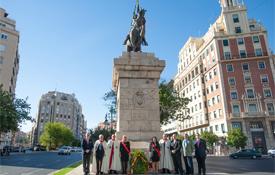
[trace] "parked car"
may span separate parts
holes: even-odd
[[[10,155],[11,147],[9,146],[3,146],[0,151],[0,155],[3,156],[9,156]]]
[[[262,157],[262,154],[253,149],[242,149],[238,151],[229,155],[229,157],[234,159],[243,158],[250,158],[254,159]]]
[[[22,149],[22,152],[25,153],[32,152],[32,148],[28,147],[26,147]]]
[[[270,157],[275,157],[275,147],[268,150],[268,155],[272,156]]]
[[[58,155],[70,155],[71,153],[71,147],[67,146],[63,146],[59,148],[58,151]]]
[[[71,152],[82,152],[82,148],[78,147],[72,147],[71,150]]]
[[[76,147],[76,152],[82,152],[82,148],[80,147]]]
[[[34,146],[33,150],[36,151],[46,151],[46,147],[45,147],[41,145],[38,145]]]
[[[77,147],[71,147],[71,152],[77,152]]]

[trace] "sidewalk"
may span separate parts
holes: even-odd
[[[253,172],[243,173],[237,174],[221,173],[216,172],[218,173],[216,173],[210,172],[205,174],[212,175],[260,175],[258,174],[263,175],[273,175],[273,173],[257,172],[251,173]],[[74,169],[70,172],[65,175],[83,175],[82,164],[81,165]],[[94,173],[90,173],[90,175],[94,175]],[[171,174],[167,174],[168,175],[173,175]],[[165,174],[161,174],[161,175],[165,175]],[[153,175],[154,175],[156,174],[151,174]],[[150,174],[146,174],[149,175],[150,175]],[[92,168],[92,165],[91,166]]]
[[[82,164],[80,165],[74,169],[70,172],[65,175],[83,175],[83,168],[82,170],[83,165]],[[92,168],[92,165],[89,167]]]

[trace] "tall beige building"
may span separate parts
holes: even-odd
[[[15,93],[16,84],[18,71],[19,67],[19,55],[18,51],[19,37],[19,33],[16,29],[16,22],[8,17],[8,14],[4,9],[0,8],[0,85],[3,85],[4,90],[5,90],[13,94]]]
[[[4,9],[0,8],[0,86],[4,86],[3,87],[4,90],[10,92],[8,93],[14,94],[15,92],[17,77],[19,66],[19,55],[18,51],[19,37],[19,33],[16,29],[16,22],[8,17],[8,14]],[[5,145],[10,145],[12,140],[12,135],[11,131],[6,133],[2,133],[0,136],[0,147],[3,147]]]
[[[246,6],[238,0],[221,0],[221,14],[211,26],[204,36],[198,38],[190,37],[179,53],[178,72],[174,79],[174,85],[181,96],[188,97],[191,101],[188,106],[190,110],[184,112],[193,118],[184,121],[171,124],[162,128],[168,133],[176,132],[192,134],[207,131],[212,131],[220,137],[226,137],[229,129],[234,128],[240,128],[248,137],[248,147],[253,147],[265,152],[271,147],[275,147],[275,93],[274,68],[273,57],[268,45],[267,32],[262,24],[253,19],[248,19]]]
[[[39,138],[43,132],[46,123],[51,122],[61,122],[65,124],[69,128],[70,128],[74,135],[78,139],[82,139],[83,135],[86,131],[86,122],[82,113],[82,107],[76,98],[74,94],[68,94],[60,92],[55,91],[51,91],[41,96],[39,104],[38,115],[37,115],[35,127],[33,129],[33,143],[34,145],[39,143]]]

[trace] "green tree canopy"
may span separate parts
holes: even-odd
[[[207,145],[208,147],[213,148],[213,144],[217,142],[219,139],[217,135],[212,132],[205,131],[201,133],[201,138],[205,140],[206,140]]]
[[[168,83],[164,81],[160,83],[159,88],[160,108],[160,120],[161,124],[166,124],[176,120],[179,121],[183,121],[189,118],[191,117],[189,115],[185,115],[184,111],[189,111],[188,107],[187,109],[187,104],[188,104],[190,100],[188,98],[180,97],[179,93],[173,87],[174,82],[173,80]]]
[[[31,110],[30,104],[27,103],[26,100],[22,99],[16,98],[11,94],[6,91],[3,90],[2,86],[0,86],[0,133],[5,132],[13,131],[17,131],[21,124],[26,121],[33,121],[33,119],[30,115],[30,108]]]
[[[234,147],[237,149],[242,148],[244,148],[245,147],[247,143],[246,144],[247,140],[247,136],[240,130],[242,129],[236,128],[235,129],[231,129],[228,133],[227,142],[229,146]]]
[[[63,123],[57,122],[53,122],[55,123],[46,123],[42,134],[40,137],[40,143],[44,146],[45,146],[49,149],[54,149],[61,146],[62,145],[70,145],[73,143],[74,139],[73,133],[72,133],[70,129],[66,127]]]
[[[99,135],[101,134],[103,135],[105,140],[108,141],[107,139],[110,139],[112,134],[114,134],[116,131],[112,129],[111,130],[107,129],[106,129],[94,128],[96,129],[91,129],[90,131],[91,137],[94,142],[99,139]]]
[[[117,110],[116,112],[117,99],[117,95],[115,91],[113,90],[111,90],[105,93],[103,98],[106,103],[106,105],[108,108],[108,112],[114,117],[115,117]]]

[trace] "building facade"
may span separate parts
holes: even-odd
[[[51,122],[60,122],[65,124],[69,128],[70,128],[76,138],[81,140],[86,132],[86,122],[84,116],[82,112],[82,107],[76,98],[74,94],[68,94],[60,92],[55,91],[51,91],[41,96],[39,104],[38,115],[37,115],[35,127],[33,129],[33,144],[35,145],[39,143],[39,139],[42,133],[46,123]]]
[[[4,9],[0,8],[0,86],[2,86],[3,90],[10,92],[8,93],[14,94],[15,92],[17,77],[18,72],[19,68],[19,55],[18,51],[19,37],[19,33],[16,29],[16,22],[12,19],[8,18],[8,14]],[[11,145],[12,141],[12,135],[11,131],[6,133],[2,133],[0,136],[0,147],[2,147],[6,145]]]
[[[240,128],[248,137],[248,146],[257,148],[265,151],[269,148],[275,146],[275,114],[274,110],[275,100],[275,95],[274,66],[272,53],[268,48],[267,30],[260,23],[253,19],[248,19],[246,6],[237,0],[220,0],[222,11],[215,23],[211,25],[207,33],[202,38],[196,38],[190,37],[181,50],[179,54],[178,72],[174,79],[174,85],[181,96],[188,97],[191,101],[188,106],[189,110],[184,113],[188,115],[192,118],[181,123],[177,122],[177,130],[181,132],[186,132],[190,134],[197,133],[204,131],[212,131],[220,137],[226,137],[229,129],[234,128]]]
[[[0,85],[2,85],[4,90],[5,90],[13,94],[15,93],[16,84],[18,71],[19,69],[19,54],[18,50],[19,40],[19,33],[16,29],[16,22],[8,17],[8,14],[4,9],[0,8]]]

